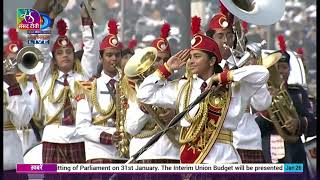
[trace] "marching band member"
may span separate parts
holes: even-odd
[[[167,42],[167,37],[169,36],[170,30],[170,24],[165,22],[161,28],[161,32],[160,37],[159,37],[152,41],[151,46],[157,49],[157,63],[162,64],[166,62],[171,56],[171,50],[169,44],[168,40]]]
[[[30,102],[31,100],[28,91],[23,91],[16,79],[14,74],[9,74],[4,76],[3,87],[3,127],[3,159],[4,179],[26,179],[25,175],[17,175],[15,171],[16,167],[16,164],[23,164],[23,151],[21,141],[18,135],[16,130],[27,125],[32,117],[33,113],[33,110],[30,106]]]
[[[224,68],[229,68],[230,65],[231,67],[235,65],[235,60],[234,60],[230,50],[225,45],[229,47],[234,47],[235,41],[235,34],[233,31],[234,16],[225,8],[221,2],[220,3],[220,11],[212,17],[208,24],[208,28],[205,34],[215,40],[219,47],[223,61],[221,62],[221,66]],[[228,66],[226,65],[229,64]]]
[[[117,94],[115,86],[119,83],[119,75],[116,68],[114,66],[120,65],[121,52],[117,35],[118,30],[116,21],[112,19],[108,21],[109,33],[100,44],[100,54],[101,62],[103,66],[103,70],[100,77],[96,79],[92,82],[88,81],[77,82],[81,87],[77,101],[77,111],[76,115],[78,123],[78,134],[84,137],[85,141],[86,155],[86,163],[124,163],[126,159],[125,158],[121,158],[116,146],[120,138],[119,134],[116,130],[115,123],[116,114],[115,112],[116,108],[121,108],[115,106],[115,101]],[[85,94],[87,98],[83,98]]]
[[[144,104],[137,101],[136,96],[136,90],[139,86],[139,82],[133,85],[131,84],[136,82],[130,81],[132,90],[128,93],[129,99],[128,107],[125,124],[125,128],[128,133],[133,136],[130,142],[130,156],[132,156],[152,138],[152,136],[161,130],[159,123],[158,125],[159,120],[164,125],[170,121],[174,117],[171,115],[168,116],[165,109],[152,110],[154,112],[148,112],[152,109],[147,109]],[[162,136],[153,146],[138,157],[137,162],[140,163],[179,163],[179,146],[175,137],[172,141],[168,136]],[[128,61],[135,61],[134,57],[135,58],[139,58],[142,56],[134,56]],[[146,50],[150,48],[144,49]],[[148,69],[144,69],[145,71]],[[156,119],[157,117],[158,121]]]
[[[121,132],[122,127],[117,126],[122,123],[117,121],[125,121],[126,98],[123,95],[120,84],[123,82],[122,73],[120,68],[121,54],[121,49],[117,35],[118,31],[116,21],[112,19],[108,21],[109,33],[100,44],[100,58],[103,69],[100,76],[92,82],[88,81],[82,81],[76,82],[81,87],[77,97],[77,111],[76,115],[77,121],[77,133],[84,138],[85,142],[86,163],[124,163],[127,161],[126,152],[122,152],[121,149],[127,145],[124,143],[122,147],[119,143],[124,142],[129,146],[129,139],[125,136],[121,136]],[[106,175],[90,175],[89,179],[102,179],[109,178],[110,174]],[[111,178],[114,178],[120,176],[123,178],[124,175],[115,174]]]
[[[144,103],[158,106],[166,108],[176,108],[180,111],[184,110],[206,87],[215,84],[224,84],[215,92],[211,92],[204,101],[197,105],[187,114],[183,118],[180,124],[182,127],[179,140],[182,145],[180,152],[180,163],[237,163],[241,162],[239,157],[232,144],[232,133],[236,128],[240,119],[251,96],[266,83],[269,74],[267,69],[262,66],[256,65],[248,66],[233,70],[227,71],[222,71],[218,64],[222,59],[217,43],[211,38],[200,32],[200,18],[194,17],[192,20],[192,29],[193,35],[191,51],[187,50],[180,51],[161,66],[157,71],[146,78],[140,86],[137,93],[138,100]],[[188,70],[195,76],[179,80],[178,83],[170,82],[164,85],[165,79],[175,70],[179,69],[187,63]],[[190,54],[191,58],[186,62]]]
[[[255,109],[261,111],[266,109],[270,106],[271,102],[271,97],[269,92],[267,88],[267,84],[265,84],[254,94],[250,100],[249,106],[247,107],[245,112],[240,121],[236,130],[233,134],[233,143],[239,154],[243,163],[263,163],[264,159],[262,151],[261,138],[261,133],[259,127],[255,121],[255,115],[250,113],[250,104]],[[223,46],[226,45],[229,47],[234,47],[235,37],[232,27],[234,18],[232,14],[220,3],[220,12],[218,13],[210,20],[206,34],[213,38],[217,43],[219,47],[222,57],[225,60],[221,64],[222,67],[228,69],[232,68],[239,59],[234,59],[229,49]],[[247,31],[245,21],[242,24],[244,31]],[[257,60],[253,59],[254,63],[255,64]]]
[[[151,46],[157,49],[157,57],[156,66],[158,66],[161,64],[165,63],[171,56],[171,49],[169,43],[167,39],[170,33],[170,27],[171,27],[169,23],[164,23],[161,29],[160,37],[159,37],[152,41]],[[170,76],[168,80],[172,81],[170,80],[178,79],[181,77],[181,73],[185,70],[181,70],[181,72],[177,73],[172,74],[172,76]],[[171,114],[173,114],[172,112]]]
[[[281,59],[277,62],[276,67],[280,74],[282,78],[285,88],[290,96],[296,112],[298,116],[298,120],[292,119],[296,117],[285,117],[286,121],[284,125],[286,129],[294,134],[298,135],[297,142],[289,142],[283,139],[277,132],[270,118],[270,114],[266,113],[260,113],[261,116],[257,117],[256,121],[260,127],[262,135],[262,142],[265,160],[270,163],[303,163],[304,171],[303,175],[296,175],[291,178],[296,178],[301,179],[304,175],[308,179],[308,169],[306,159],[306,155],[303,144],[300,137],[303,133],[305,137],[314,136],[316,131],[315,128],[315,123],[314,115],[311,108],[307,93],[302,86],[298,85],[291,85],[287,84],[288,79],[290,72],[290,56],[286,50],[285,40],[283,36],[279,34],[278,39],[282,55]],[[275,92],[271,92],[272,96],[276,96]],[[296,120],[299,123],[295,123]]]
[[[16,77],[17,81],[20,85],[21,88],[29,93],[31,99],[30,104],[33,109],[34,114],[30,122],[27,126],[20,128],[22,129],[17,129],[18,134],[21,139],[22,143],[23,151],[23,155],[28,150],[38,144],[41,140],[40,130],[42,129],[42,124],[41,119],[39,116],[40,98],[40,94],[37,81],[33,75],[28,75],[18,71],[20,70],[17,67]],[[10,41],[6,46],[4,54],[6,58],[12,59],[16,59],[18,53],[23,47],[23,42],[18,36],[16,29],[12,28],[8,30],[8,34]]]
[[[139,85],[143,79],[136,80],[133,76],[131,80],[129,74],[129,87],[127,87],[128,107],[126,116],[125,127],[126,131],[133,137],[130,141],[130,147],[129,151],[131,157],[135,154],[157,133],[173,118],[175,112],[174,110],[172,115],[170,108],[169,110],[158,108],[154,109],[154,108],[150,106],[147,108],[148,105],[138,102],[136,96],[136,91]],[[179,150],[180,146],[177,140],[178,131],[175,129],[170,132],[171,136],[166,135],[162,136],[159,140],[143,153],[136,159],[136,163],[147,163],[145,164],[154,163],[162,164],[171,163],[180,163],[179,156]],[[180,177],[180,175],[162,175],[162,174],[152,178],[155,179],[176,179]],[[145,174],[140,174],[136,175],[133,175],[133,179],[149,179],[153,175]],[[132,64],[141,60],[142,56],[138,54],[133,56],[129,59],[129,63]],[[140,51],[144,51],[147,53],[152,53],[156,54],[157,50],[152,47],[148,47]],[[125,72],[128,77],[128,71],[132,71],[126,65]],[[144,68],[145,69],[138,70],[146,72],[148,69]],[[152,66],[156,66],[155,62]]]
[[[151,139],[153,135],[159,131],[160,126],[156,122],[155,118],[158,118],[158,122],[165,124],[169,122],[173,118],[175,114],[175,109],[163,109],[153,112],[155,113],[149,112],[152,109],[146,109],[143,104],[137,101],[135,95],[136,95],[135,88],[139,86],[141,82],[137,82],[135,87],[133,85],[134,97],[129,100],[129,108],[127,112],[127,117],[125,123],[126,129],[133,137],[130,142],[130,155],[133,155]],[[138,163],[179,163],[179,146],[175,138],[175,137],[168,138],[168,136],[163,136],[149,149],[142,154],[137,160]],[[160,36],[151,43],[151,47],[153,47],[157,56],[153,66],[157,68],[171,57],[171,50],[167,38],[169,34],[170,30],[170,23],[164,23],[162,27]],[[168,178],[166,177],[160,177],[163,178]]]
[[[136,96],[136,89],[141,82],[135,81],[136,85],[131,81],[132,92],[128,93],[129,103],[128,102],[129,107],[127,111],[125,126],[126,131],[132,136],[130,143],[130,156],[134,155],[138,150],[142,147],[166,124],[175,116],[175,109],[162,109],[154,110],[150,107],[146,109],[145,105],[137,101]],[[138,157],[137,163],[179,163],[179,144],[177,140],[177,130],[172,130],[170,139],[167,135],[162,137],[150,148]],[[157,67],[167,61],[171,57],[171,52],[169,44],[166,38],[169,34],[170,28],[170,24],[166,23],[162,26],[160,37],[154,40],[151,44],[153,51],[157,56],[156,60],[152,66]],[[156,179],[173,179],[180,178],[180,175],[157,175]],[[138,175],[133,177],[133,179],[141,179],[137,176],[141,176],[147,179],[150,178],[148,174]],[[140,58],[140,55],[132,57],[131,61],[135,61],[135,58]],[[147,72],[147,69],[143,70]]]
[[[82,27],[82,35],[84,46],[84,51],[81,62],[75,58],[74,47],[72,43],[66,34],[67,30],[67,23],[61,18],[57,23],[58,33],[59,35],[54,43],[50,54],[49,46],[43,45],[34,45],[41,50],[44,56],[44,66],[42,70],[36,74],[37,81],[39,82],[43,103],[42,108],[42,112],[45,117],[43,135],[42,139],[43,149],[42,157],[44,163],[81,163],[85,162],[84,142],[82,138],[76,135],[75,109],[76,105],[74,97],[76,80],[87,80],[95,73],[98,60],[95,50],[95,44],[90,26],[94,25],[91,19],[85,11],[83,5],[81,9]],[[48,15],[54,20],[58,15],[58,11],[54,7]]]

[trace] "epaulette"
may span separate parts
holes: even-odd
[[[89,81],[75,81],[75,86],[74,84],[75,91],[75,95],[84,94],[88,96],[90,96],[92,88],[93,88],[93,82]]]
[[[24,87],[27,85],[28,78],[26,74],[24,73],[16,73],[16,79],[18,83]]]

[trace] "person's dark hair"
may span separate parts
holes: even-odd
[[[284,62],[290,64],[289,61],[290,63],[290,55],[285,51],[286,52],[282,53],[282,55],[279,61],[280,62]]]
[[[286,52],[284,53],[282,53],[282,55],[278,62],[278,63],[281,62],[287,63],[289,65],[289,69],[291,69],[290,64],[290,55]],[[269,55],[280,52],[282,51],[278,50],[276,51],[275,51],[271,53],[267,53],[267,55]]]
[[[128,54],[134,55],[134,51],[132,49],[126,48],[125,49],[121,51],[121,55],[122,57]]]
[[[75,57],[77,57],[80,61],[82,58],[82,57],[84,50],[80,50],[75,52]]]
[[[103,56],[104,50],[99,50],[100,57],[102,58]]]
[[[212,38],[213,38],[213,34],[214,35],[216,31],[211,29],[209,29],[206,31],[206,35]]]
[[[100,77],[103,69],[103,66],[101,62],[100,61],[97,65],[97,71],[96,76],[99,77]]]
[[[219,73],[223,71],[223,70],[220,65],[216,62],[214,66],[214,73]],[[216,55],[214,53],[206,51],[204,51],[208,56],[209,60],[210,59],[213,57],[215,57],[217,62],[217,58]]]

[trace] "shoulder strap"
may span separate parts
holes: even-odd
[[[75,81],[75,86],[74,84],[75,91],[75,95],[84,94],[88,96],[89,97],[91,93],[91,91],[93,87],[93,83],[96,83],[96,80],[93,81],[95,82],[87,81]]]

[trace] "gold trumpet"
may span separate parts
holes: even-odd
[[[297,133],[298,123],[299,117],[293,104],[292,100],[285,87],[284,82],[281,77],[275,65],[278,60],[280,59],[282,54],[280,52],[276,52],[271,54],[265,58],[262,59],[262,65],[268,68],[270,76],[268,81],[269,89],[277,94],[273,95],[272,103],[269,109],[267,110],[270,117],[271,121],[274,125],[274,126],[278,133],[285,141],[290,142],[295,142],[299,139],[299,135]],[[293,120],[295,129],[292,131],[288,130],[285,125],[287,120]]]

